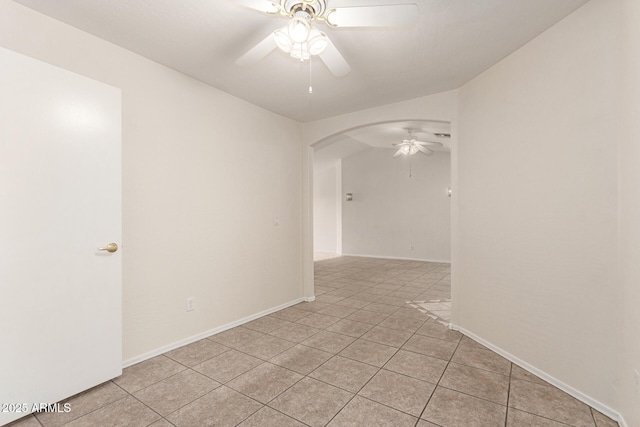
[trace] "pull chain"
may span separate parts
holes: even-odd
[[[312,68],[311,63],[312,65],[311,56],[309,59],[309,85],[308,92],[310,95],[313,94],[312,81]]]

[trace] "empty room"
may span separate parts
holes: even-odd
[[[636,0],[57,0],[0,0],[0,290],[0,425],[13,427],[86,426],[185,426],[640,427],[640,110],[640,2]]]

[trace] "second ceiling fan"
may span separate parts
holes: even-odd
[[[402,155],[407,155],[411,156],[416,154],[420,152],[426,155],[431,155],[435,152],[429,148],[437,147],[441,147],[442,143],[438,142],[428,141],[419,141],[414,138],[412,129],[406,129],[408,133],[408,139],[403,139],[401,143],[396,143],[392,145],[399,150],[392,156],[395,157]]]
[[[274,31],[238,59],[236,63],[240,65],[250,65],[256,63],[278,48],[301,61],[307,60],[312,56],[318,56],[334,76],[340,77],[349,73],[351,69],[347,62],[326,34],[315,27],[318,22],[334,28],[363,27],[384,27],[409,25],[413,23],[419,14],[418,6],[412,3],[404,4],[360,6],[329,8],[328,0],[235,0],[236,3],[246,7],[264,12],[269,15],[284,17],[289,20],[285,26]]]

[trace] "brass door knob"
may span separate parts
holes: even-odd
[[[112,242],[113,243],[109,243],[106,247],[102,247],[98,249],[101,251],[106,251],[112,253],[116,252],[118,250],[118,246],[117,244]]]

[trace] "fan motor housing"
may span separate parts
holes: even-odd
[[[284,8],[291,16],[295,15],[300,12],[306,13],[313,16],[321,16],[325,12],[326,8],[326,0],[286,0],[284,4]]]

